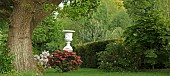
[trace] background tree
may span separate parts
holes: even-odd
[[[123,6],[122,0],[101,0],[100,3],[99,7],[96,10],[95,8],[95,12],[93,12],[88,15],[84,17],[74,16],[76,15],[75,14],[71,12],[75,12],[78,10],[71,7],[65,7],[63,13],[59,13],[58,19],[62,20],[62,23],[64,23],[64,27],[67,27],[68,29],[72,29],[76,31],[73,36],[74,38],[73,43],[76,44],[81,44],[87,42],[102,40],[113,39],[121,39],[122,37],[123,30],[127,27],[131,25],[129,17],[125,10]],[[67,12],[67,13],[65,12],[66,10]],[[73,16],[71,15],[75,15]],[[70,10],[72,11],[69,11]],[[63,21],[64,20],[66,21]]]
[[[125,35],[126,39],[125,40],[125,44],[131,48],[132,50],[131,52],[133,56],[135,61],[134,64],[138,68],[140,67],[153,66],[149,68],[154,68],[155,65],[159,66],[163,65],[161,68],[165,67],[166,64],[165,63],[169,61],[169,50],[166,49],[167,45],[168,47],[170,32],[169,28],[167,25],[166,19],[164,19],[164,18],[160,12],[160,10],[156,10],[159,8],[155,8],[157,3],[157,1],[155,0],[124,0],[125,6],[127,10],[127,11],[132,19],[134,25],[125,30]]]

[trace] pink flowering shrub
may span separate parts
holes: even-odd
[[[65,72],[73,70],[77,70],[80,65],[82,62],[81,58],[80,60],[81,57],[76,55],[76,53],[74,52],[69,52],[64,50],[64,51],[57,50],[53,52],[52,51],[52,55],[48,56],[48,62],[49,66],[50,66],[55,69],[55,68],[59,68],[62,72]]]

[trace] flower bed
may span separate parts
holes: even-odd
[[[81,57],[76,55],[76,53],[74,52],[69,52],[64,50],[64,51],[57,50],[53,52],[52,55],[48,56],[48,60],[49,58],[48,63],[52,68],[58,68],[63,72],[65,72],[73,70],[77,70],[79,66],[82,62],[81,58],[80,60]]]
[[[41,64],[44,68],[48,68],[50,67],[60,71],[61,72],[66,72],[74,70],[77,70],[82,62],[81,57],[76,55],[76,52],[70,52],[63,50],[64,51],[57,50],[53,52],[52,52],[51,56],[48,51],[41,52],[43,53],[39,55],[41,56],[37,55],[34,56],[34,57],[36,61],[37,61],[40,66]]]

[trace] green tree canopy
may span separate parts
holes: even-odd
[[[126,39],[125,40],[126,45],[132,48],[133,49],[132,52],[134,56],[134,59],[136,59],[136,65],[138,65],[142,66],[142,64],[150,64],[154,69],[154,65],[157,64],[165,64],[163,63],[170,61],[168,60],[169,56],[169,50],[166,50],[167,45],[168,46],[170,34],[170,31],[166,21],[162,15],[160,11],[155,8],[157,0],[125,0],[125,6],[127,10],[134,23],[135,24],[127,29],[126,28],[125,35]]]

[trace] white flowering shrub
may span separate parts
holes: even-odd
[[[50,56],[49,51],[45,51],[45,50],[39,55],[34,55],[34,59],[38,62],[38,64],[42,65],[44,68],[48,68],[48,66],[47,61],[48,63],[48,58],[46,57]]]

